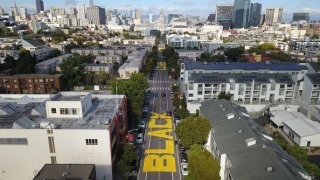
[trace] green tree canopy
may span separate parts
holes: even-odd
[[[227,59],[233,61],[244,61],[245,57],[244,59],[244,47],[242,46],[235,48],[227,48],[224,52],[225,56],[227,56]]]
[[[147,80],[143,73],[135,73],[133,74],[132,74],[131,78],[127,80],[122,80],[114,81],[112,84],[112,93],[115,94],[123,94],[127,96],[128,100],[128,115],[130,119],[134,120],[138,118],[141,114],[141,110],[143,105],[144,92],[145,93],[148,86]]]
[[[185,119],[183,119],[181,123],[179,123],[176,129],[176,133],[178,138],[180,139],[181,143],[184,147],[188,148],[193,144],[198,144],[202,145],[203,144],[207,141],[209,132],[211,128],[211,125],[208,119],[201,117],[194,117],[190,116]]]
[[[218,95],[218,99],[222,99],[229,100],[231,99],[231,96],[229,92],[227,93],[224,91],[223,91]]]
[[[37,60],[35,56],[31,56],[30,51],[29,51],[25,49],[21,49],[20,51],[18,60],[14,63],[13,72],[15,74],[28,74],[35,73],[35,65],[37,64]]]
[[[250,48],[249,52],[252,53],[256,53],[261,55],[266,54],[266,51],[271,50],[272,50],[276,49],[274,45],[274,44],[269,43],[265,43],[261,45],[258,45],[260,46]]]
[[[205,149],[200,145],[195,145],[190,146],[190,149],[187,154],[188,158],[188,168],[189,174],[186,179],[189,180],[219,180],[220,178],[219,173],[220,169],[219,162],[214,158],[210,152]]]
[[[131,166],[133,162],[137,160],[137,157],[136,150],[135,146],[130,144],[126,144],[123,148],[122,153],[121,151],[121,156],[116,166],[117,166],[117,170],[125,177],[127,176],[130,171]]]

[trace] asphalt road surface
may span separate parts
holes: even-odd
[[[173,120],[172,116],[166,115],[167,110],[172,112],[171,87],[171,83],[168,77],[168,72],[165,70],[155,70],[153,77],[153,80],[149,80],[150,89],[152,93],[151,95],[150,106],[150,116],[147,121],[146,126],[144,137],[144,142],[142,145],[143,152],[140,164],[138,179],[141,180],[181,180],[180,165],[177,149],[175,143],[176,137],[175,137]],[[161,96],[161,93],[165,93],[165,96]]]

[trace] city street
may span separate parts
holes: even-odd
[[[172,112],[171,91],[171,82],[168,77],[168,71],[164,70],[155,70],[153,77],[153,80],[149,80],[149,90],[152,92],[150,104],[150,117],[147,122],[147,126],[145,131],[144,140],[145,140],[142,146],[143,152],[140,164],[140,169],[138,177],[139,180],[161,180],[159,179],[168,180],[181,180],[181,175],[179,165],[178,153],[174,142],[176,139],[174,131],[174,127],[172,119],[172,114],[165,112]]]

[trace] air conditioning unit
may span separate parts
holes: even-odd
[[[256,139],[252,137],[253,138],[249,138],[245,140],[245,144],[246,143],[248,147],[251,146],[255,145],[256,143]]]

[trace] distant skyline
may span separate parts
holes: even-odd
[[[110,9],[127,10],[127,11],[131,10],[135,8],[139,8],[142,10],[142,14],[150,14],[148,13],[156,14],[156,12],[160,12],[161,7],[165,14],[174,13],[180,13],[186,15],[186,14],[199,16],[206,17],[211,13],[215,12],[215,8],[216,4],[232,4],[235,0],[162,0],[158,1],[146,0],[122,0],[118,1],[98,0],[94,0],[94,4],[105,8],[109,10]],[[251,0],[252,3],[262,3],[262,13],[265,13],[265,8],[276,7],[282,7],[284,10],[284,20],[289,22],[292,18],[292,13],[297,12],[306,12],[310,13],[311,20],[320,20],[320,0],[283,0],[279,1],[273,0]],[[89,4],[89,0],[44,0],[44,8],[48,9],[52,7],[61,7],[65,8],[75,6],[79,3]],[[16,0],[18,7],[22,6],[27,8],[29,12],[35,12],[36,7],[35,0]],[[13,4],[13,0],[0,0],[2,6],[5,10],[7,12]]]

